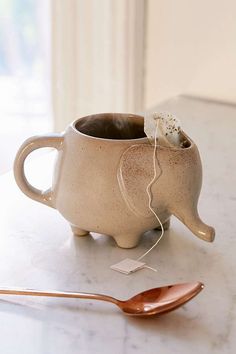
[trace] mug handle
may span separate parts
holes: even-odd
[[[37,201],[47,205],[47,206],[54,207],[52,199],[52,192],[51,188],[45,191],[40,190],[32,186],[28,181],[25,175],[24,165],[27,157],[31,152],[37,149],[47,147],[51,147],[60,150],[62,146],[64,138],[62,134],[49,134],[42,136],[35,136],[28,139],[22,144],[17,153],[14,163],[14,176],[17,184],[24,194],[25,194],[29,197]]]

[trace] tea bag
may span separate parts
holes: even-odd
[[[176,147],[181,146],[180,135],[181,127],[179,119],[175,116],[169,113],[163,112],[158,113],[154,112],[155,113],[146,114],[144,120],[144,130],[147,136],[151,143],[153,143],[155,139],[155,132],[157,137],[158,145],[169,147]]]

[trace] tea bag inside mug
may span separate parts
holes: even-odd
[[[153,143],[155,139],[155,133],[159,145],[169,147],[176,147],[181,146],[180,135],[181,127],[179,119],[175,116],[169,113],[163,112],[159,113],[155,112],[151,113],[145,115],[144,120],[144,130],[147,136],[151,143]]]

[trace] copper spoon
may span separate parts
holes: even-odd
[[[106,295],[86,293],[53,291],[45,291],[29,289],[16,289],[6,288],[0,289],[0,294],[40,296],[55,297],[88,299],[105,301],[110,302],[118,306],[125,314],[137,316],[141,316],[160,315],[172,311],[186,303],[194,297],[203,289],[204,285],[198,281],[193,283],[185,283],[166,286],[150,289],[140,293],[127,300],[118,300],[112,297]]]

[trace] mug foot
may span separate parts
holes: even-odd
[[[119,247],[128,249],[129,248],[133,248],[137,246],[141,235],[127,234],[123,234],[125,235],[121,235],[113,236],[113,237]]]
[[[75,236],[86,236],[90,233],[88,231],[81,229],[73,225],[71,225],[71,227],[72,231]]]

